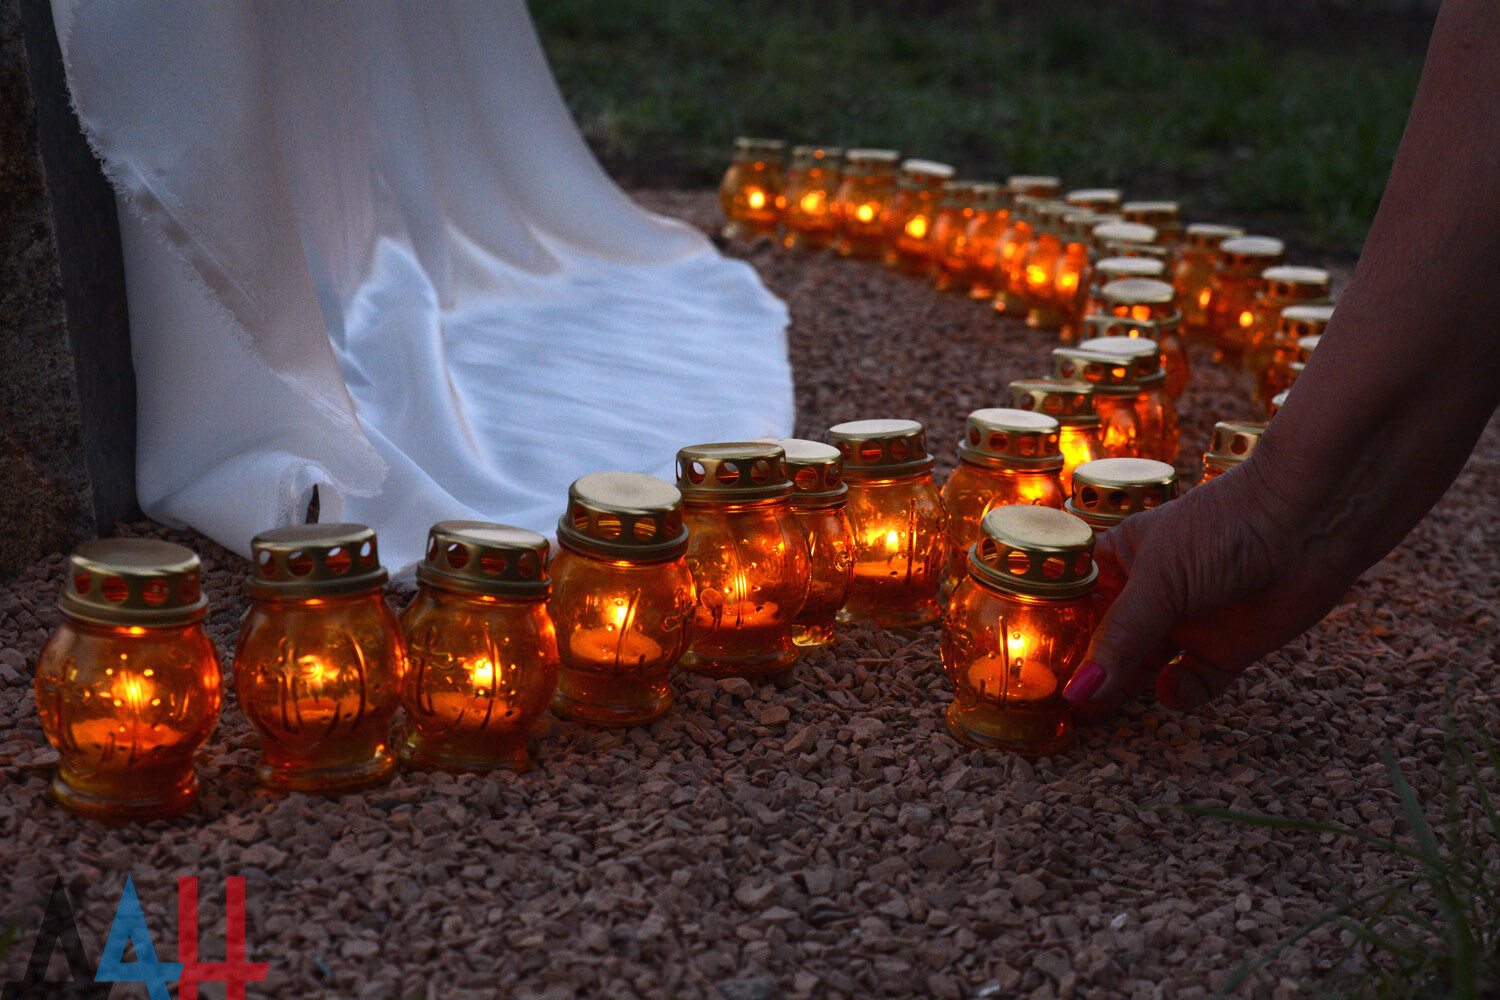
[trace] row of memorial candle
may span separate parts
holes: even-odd
[[[547,540],[523,529],[470,521],[434,525],[418,573],[419,593],[398,625],[381,596],[386,578],[373,532],[358,525],[307,525],[258,535],[234,670],[239,704],[262,737],[261,782],[278,790],[339,791],[384,781],[395,769],[388,728],[399,705],[407,714],[395,751],[414,766],[472,770],[526,766],[526,732],[545,707],[581,721],[617,726],[651,721],[670,707],[669,671],[676,665],[711,676],[780,674],[794,663],[798,646],[829,642],[835,621],[922,625],[938,619],[940,590],[955,589],[946,658],[958,697],[949,717],[953,733],[966,742],[1047,753],[1067,732],[1066,706],[1054,695],[1076,664],[1064,653],[1088,638],[1076,611],[1052,623],[1077,632],[1066,643],[1025,600],[1014,612],[1001,658],[1015,674],[984,679],[961,651],[986,633],[973,622],[951,624],[993,599],[963,584],[971,575],[994,591],[995,554],[980,525],[989,511],[1011,505],[1065,507],[1096,527],[1169,498],[1165,492],[1128,496],[1132,466],[1111,467],[1091,403],[1099,388],[1089,381],[1037,380],[1012,383],[1013,408],[971,413],[960,447],[961,463],[939,495],[922,426],[903,420],[857,421],[830,429],[830,445],[796,440],[700,445],[679,452],[677,486],[632,473],[597,473],[574,482],[558,530],[559,550],[547,565]],[[102,540],[79,547],[59,602],[65,617],[37,663],[37,712],[62,761],[53,793],[75,812],[117,819],[169,815],[187,807],[198,790],[191,759],[219,717],[221,675],[216,653],[199,625],[206,611],[196,555],[183,547],[153,540]],[[1017,570],[1007,600],[1059,578],[1076,590],[1093,576],[1080,558],[1067,571],[1039,556],[1037,577]],[[1057,349],[1059,367],[1122,348],[1150,347],[1148,340],[1115,340]],[[1158,480],[1171,466],[1137,458]],[[1044,717],[1050,736],[1033,738]],[[1084,446],[1069,450],[1069,429]]]
[[[1058,331],[1065,343],[1079,338],[1084,320],[1102,309],[1099,291],[1113,279],[1127,276],[1169,280],[1180,302],[1184,333],[1212,341],[1217,359],[1245,364],[1263,385],[1281,347],[1277,332],[1280,311],[1290,304],[1327,302],[1330,289],[1328,272],[1318,268],[1285,265],[1283,242],[1229,226],[1181,223],[1178,206],[1172,201],[1124,201],[1116,189],[1082,189],[1064,193],[1057,177],[1012,176],[1005,185],[954,180],[951,166],[924,160],[901,160],[895,151],[798,146],[793,151],[790,169],[785,168],[785,144],[775,140],[740,139],[719,192],[729,237],[784,232],[786,246],[831,247],[846,257],[876,257],[907,273],[933,276],[938,287],[993,301],[998,312],[1022,316],[1033,327]],[[1174,397],[1187,377],[1186,356],[1179,349],[1169,370]]]

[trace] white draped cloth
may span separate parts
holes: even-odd
[[[402,568],[419,558],[429,524],[449,517],[498,521],[552,533],[574,477],[616,468],[668,476],[678,446],[790,432],[793,410],[784,307],[745,264],[724,259],[698,231],[635,206],[597,166],[566,110],[521,0],[309,3],[239,0],[52,0],[69,86],[86,134],[117,191],[138,394],[137,490],[145,513],[171,526],[189,525],[243,554],[258,531],[303,520],[316,485],[322,521],[362,521],[378,530],[385,563]]]

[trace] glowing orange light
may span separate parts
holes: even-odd
[[[1066,295],[1076,291],[1079,283],[1079,275],[1073,272],[1064,272],[1058,276],[1057,287],[1058,291]]]
[[[807,193],[801,198],[800,203],[801,209],[808,214],[818,214],[823,211],[825,199],[824,193],[820,191],[812,191]]]
[[[469,668],[470,678],[477,696],[489,695],[494,686],[496,678],[496,665],[487,658],[480,658],[472,663]]]
[[[1036,286],[1046,285],[1048,274],[1045,267],[1038,265],[1030,265],[1025,270],[1027,285]]]
[[[898,532],[894,531],[889,531],[886,536],[885,542],[887,550],[892,553],[897,552],[900,548],[900,537]]]
[[[1211,296],[1211,292],[1210,288],[1206,287],[1198,294],[1198,302],[1199,306],[1205,308],[1208,306]]]
[[[1254,316],[1253,312],[1249,310],[1245,310],[1240,314],[1238,322],[1241,328],[1248,328],[1252,326],[1254,322]]]
[[[747,195],[747,201],[751,208],[757,210],[762,209],[766,203],[766,196],[764,192],[758,189],[751,189]]]
[[[1152,319],[1150,305],[1137,304],[1132,306],[1130,309],[1131,318],[1142,321]]]
[[[915,239],[920,239],[924,238],[928,230],[928,219],[924,216],[918,215],[913,217],[906,223],[905,230],[906,234]]]
[[[159,704],[159,699],[155,699],[155,686],[148,681],[136,676],[120,676],[112,686],[111,693],[115,707],[127,707],[133,712],[137,712],[148,703]]]
[[[855,216],[860,222],[869,223],[874,219],[876,212],[876,207],[868,203],[858,205],[855,211]]]

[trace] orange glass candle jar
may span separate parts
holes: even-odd
[[[731,239],[742,239],[760,235],[775,236],[784,208],[785,161],[786,143],[780,140],[740,137],[735,140],[732,162],[719,186],[719,200],[726,222],[721,233]]]
[[[1165,460],[1175,457],[1181,434],[1175,408],[1165,390],[1159,347],[1148,338],[1104,337],[1053,350],[1054,373],[1058,378],[1080,380],[1092,386],[1094,406],[1102,422],[1101,443],[1110,457],[1141,457]]]
[[[1156,242],[1174,252],[1183,238],[1179,203],[1171,200],[1135,200],[1125,202],[1120,206],[1119,211],[1123,221],[1151,226],[1157,233]]]
[[[1033,212],[1038,204],[1055,198],[1060,188],[1060,181],[1054,177],[1029,175],[1015,175],[1008,179],[1007,186],[1011,199],[1008,223],[997,244],[994,277],[994,307],[1000,314],[1024,316],[1027,308],[1021,296],[1020,268],[1033,235]]]
[[[968,746],[1013,750],[1029,757],[1067,750],[1073,739],[1072,709],[1060,694],[1086,655],[1097,620],[1093,595],[1099,571],[1092,560],[1094,535],[1081,520],[1049,507],[1013,506],[994,509],[981,522],[980,536],[969,552],[967,575],[951,596],[944,618],[941,651],[945,671],[956,693],[945,715],[949,733]]]
[[[1245,367],[1258,376],[1268,367],[1275,352],[1275,341],[1283,309],[1297,305],[1328,304],[1332,281],[1328,272],[1322,268],[1283,265],[1269,268],[1263,271],[1252,309],[1254,320],[1246,338],[1248,343],[1244,359]]]
[[[896,151],[883,149],[851,149],[846,154],[842,174],[833,206],[838,234],[834,249],[842,256],[856,258],[879,258],[885,246],[884,216],[896,190],[896,167],[899,155]]]
[[[1061,508],[1065,496],[1059,477],[1063,462],[1060,446],[1060,424],[1045,414],[1020,409],[990,408],[971,412],[958,447],[959,463],[943,487],[942,498],[948,517],[949,562],[945,590],[955,588],[967,573],[968,550],[978,538],[980,521],[992,508],[1014,505],[1036,505]]]
[[[1084,382],[1040,379],[1012,381],[1008,387],[1012,408],[1037,412],[1053,418],[1059,425],[1059,447],[1063,460],[1058,479],[1065,495],[1069,491],[1073,470],[1083,463],[1107,457],[1101,441],[1101,421],[1094,408],[1092,387]]]
[[[827,431],[828,441],[841,452],[849,493],[847,510],[854,537],[853,574],[848,598],[837,619],[842,623],[865,623],[884,627],[925,625],[939,620],[938,597],[946,571],[946,516],[939,491],[932,479],[933,460],[926,447],[925,433],[920,423],[908,420],[859,420],[836,425]]]
[[[239,706],[262,736],[262,758],[255,769],[262,784],[274,790],[330,793],[372,786],[390,780],[396,761],[388,744],[391,719],[400,704],[407,663],[400,625],[382,597],[388,574],[379,562],[375,533],[366,526],[353,524],[312,524],[270,530],[252,540],[252,572],[245,589],[252,602],[241,624],[234,669]]]
[[[221,701],[222,674],[215,648],[200,626],[208,603],[201,593],[199,557],[183,546],[152,539],[103,539],[82,543],[70,557],[68,576],[58,602],[64,618],[42,649],[33,678],[36,708],[45,735],[59,753],[60,767],[50,791],[56,801],[71,812],[108,821],[146,820],[179,814],[191,806],[200,792],[192,758],[217,723]]]
[[[570,485],[567,511],[558,519],[558,550],[548,567],[554,583],[549,608],[557,631],[561,668],[552,711],[575,721],[604,726],[640,726],[664,715],[673,703],[669,674],[688,647],[695,610],[695,588],[686,557],[688,542],[681,495],[674,486],[654,477],[631,472],[602,472],[584,476]]]
[[[1256,372],[1256,398],[1268,411],[1272,397],[1291,387],[1292,381],[1291,365],[1298,362],[1305,363],[1332,316],[1334,306],[1330,304],[1288,306],[1281,311],[1269,358],[1265,366]]]
[[[810,564],[807,544],[790,504],[793,487],[787,475],[783,448],[763,442],[732,442],[697,445],[678,450],[677,486],[684,499],[684,521],[689,531],[687,559],[697,591],[692,640],[680,663],[685,670],[711,676],[763,677],[789,672],[799,655],[791,629],[810,592]]]
[[[1161,351],[1161,362],[1165,377],[1164,385],[1168,396],[1175,400],[1180,396],[1190,376],[1189,358],[1180,335],[1181,318],[1173,286],[1161,280],[1142,278],[1128,278],[1109,283],[1100,293],[1102,308],[1099,314],[1086,320],[1085,337],[1104,337],[1113,336],[1142,337],[1156,341]]]
[[[968,251],[969,231],[978,213],[978,193],[981,186],[975,182],[954,180],[944,186],[940,207],[933,225],[931,239],[935,254],[935,284],[938,290],[967,293],[970,282],[970,263]]]
[[[941,249],[933,239],[934,223],[940,207],[945,185],[952,179],[954,172],[951,166],[927,160],[909,159],[902,163],[897,182],[897,188],[884,217],[885,241],[884,261],[886,265],[903,273],[927,277],[934,272]]]
[[[786,174],[783,245],[789,248],[820,249],[831,245],[837,234],[834,210],[834,201],[841,178],[842,149],[807,145],[793,147],[791,164]]]
[[[1241,228],[1214,224],[1195,223],[1187,226],[1171,271],[1171,282],[1177,291],[1184,324],[1184,334],[1190,338],[1208,339],[1207,305],[1211,296],[1210,286],[1220,246],[1226,240],[1246,235]]]
[[[1227,471],[1249,457],[1267,427],[1264,423],[1234,421],[1219,421],[1214,425],[1209,451],[1203,455],[1204,470],[1200,485]]]
[[[852,577],[853,555],[853,533],[846,513],[848,489],[842,478],[842,456],[832,445],[799,439],[765,439],[784,448],[787,473],[793,484],[792,509],[808,546],[810,569],[808,596],[793,623],[793,642],[800,646],[820,646],[832,643],[837,614],[846,601]]]
[[[975,183],[975,214],[971,220],[963,242],[967,293],[971,299],[986,301],[993,298],[997,255],[1000,240],[1009,225],[1011,197],[1008,191],[993,183]]]
[[[1058,228],[1060,250],[1051,267],[1047,282],[1037,303],[1028,311],[1027,325],[1035,329],[1056,330],[1066,339],[1062,332],[1077,325],[1082,312],[1091,270],[1089,251],[1090,233],[1099,217],[1091,211],[1065,213]]]
[[[1110,458],[1086,464],[1075,471],[1072,491],[1064,506],[1065,510],[1083,521],[1097,534],[1105,532],[1133,514],[1159,506],[1176,498],[1180,494],[1176,470],[1167,463],[1141,458]]]
[[[1079,189],[1068,192],[1063,199],[1066,205],[1099,213],[1119,213],[1122,195],[1121,190],[1110,188],[1093,188],[1091,189]]]
[[[1205,310],[1208,335],[1214,345],[1216,361],[1240,364],[1253,344],[1256,298],[1261,286],[1261,275],[1266,269],[1281,264],[1284,257],[1284,243],[1276,238],[1250,235],[1226,239],[1220,243],[1206,297],[1199,296]]]
[[[416,570],[419,592],[401,619],[407,646],[409,671],[402,696],[406,724],[396,746],[401,759],[411,767],[483,773],[497,769],[524,771],[531,767],[526,745],[529,728],[549,706],[556,686],[559,662],[556,633],[546,603],[550,588],[545,568],[549,545],[543,536],[520,528],[474,521],[445,521],[431,527],[425,557]]]
[[[1069,209],[1060,202],[1042,202],[1032,207],[1033,234],[1014,274],[1010,288],[1018,294],[1026,309],[1026,324],[1033,328],[1054,330],[1060,321],[1053,305],[1053,281],[1062,253],[1062,226]]]

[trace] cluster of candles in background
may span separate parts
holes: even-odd
[[[1250,363],[1269,408],[1297,376],[1329,315],[1327,272],[1281,266],[1281,243],[1218,226],[1179,227],[1174,203],[1123,203],[1115,190],[1060,192],[1054,178],[1015,177],[1005,186],[956,182],[943,164],[907,160],[897,177],[894,152],[798,147],[786,171],[781,143],[741,139],[721,190],[730,236],[777,235],[788,244],[878,259],[1061,333],[1049,377],[1010,382],[1008,405],[969,413],[955,470],[939,490],[923,426],[908,419],[859,420],[829,428],[825,442],[790,439],[701,444],[678,450],[676,484],[626,471],[588,474],[571,485],[553,549],[541,534],[503,525],[449,520],[433,526],[417,574],[419,592],[399,621],[387,605],[375,534],[363,525],[316,524],[271,530],[256,537],[233,673],[239,705],[262,739],[257,778],[270,790],[338,793],[389,781],[400,759],[412,767],[481,772],[528,767],[527,734],[543,711],[602,727],[646,724],[671,710],[670,672],[763,678],[790,671],[804,647],[830,644],[840,623],[908,628],[942,621],[942,659],[956,696],[946,712],[949,731],[964,744],[1042,755],[1072,743],[1072,712],[1062,695],[1109,600],[1095,588],[1094,535],[1178,496],[1176,398],[1189,375],[1180,335],[1211,337],[1220,357]],[[223,679],[217,655],[201,624],[206,611],[194,552],[156,539],[111,539],[78,546],[59,603],[65,618],[44,647],[35,672],[36,710],[61,763],[52,794],[71,811],[116,821],[173,815],[191,806],[199,790],[192,758],[219,720]],[[1220,421],[1204,461],[1204,482],[1249,456],[1265,424]]]

